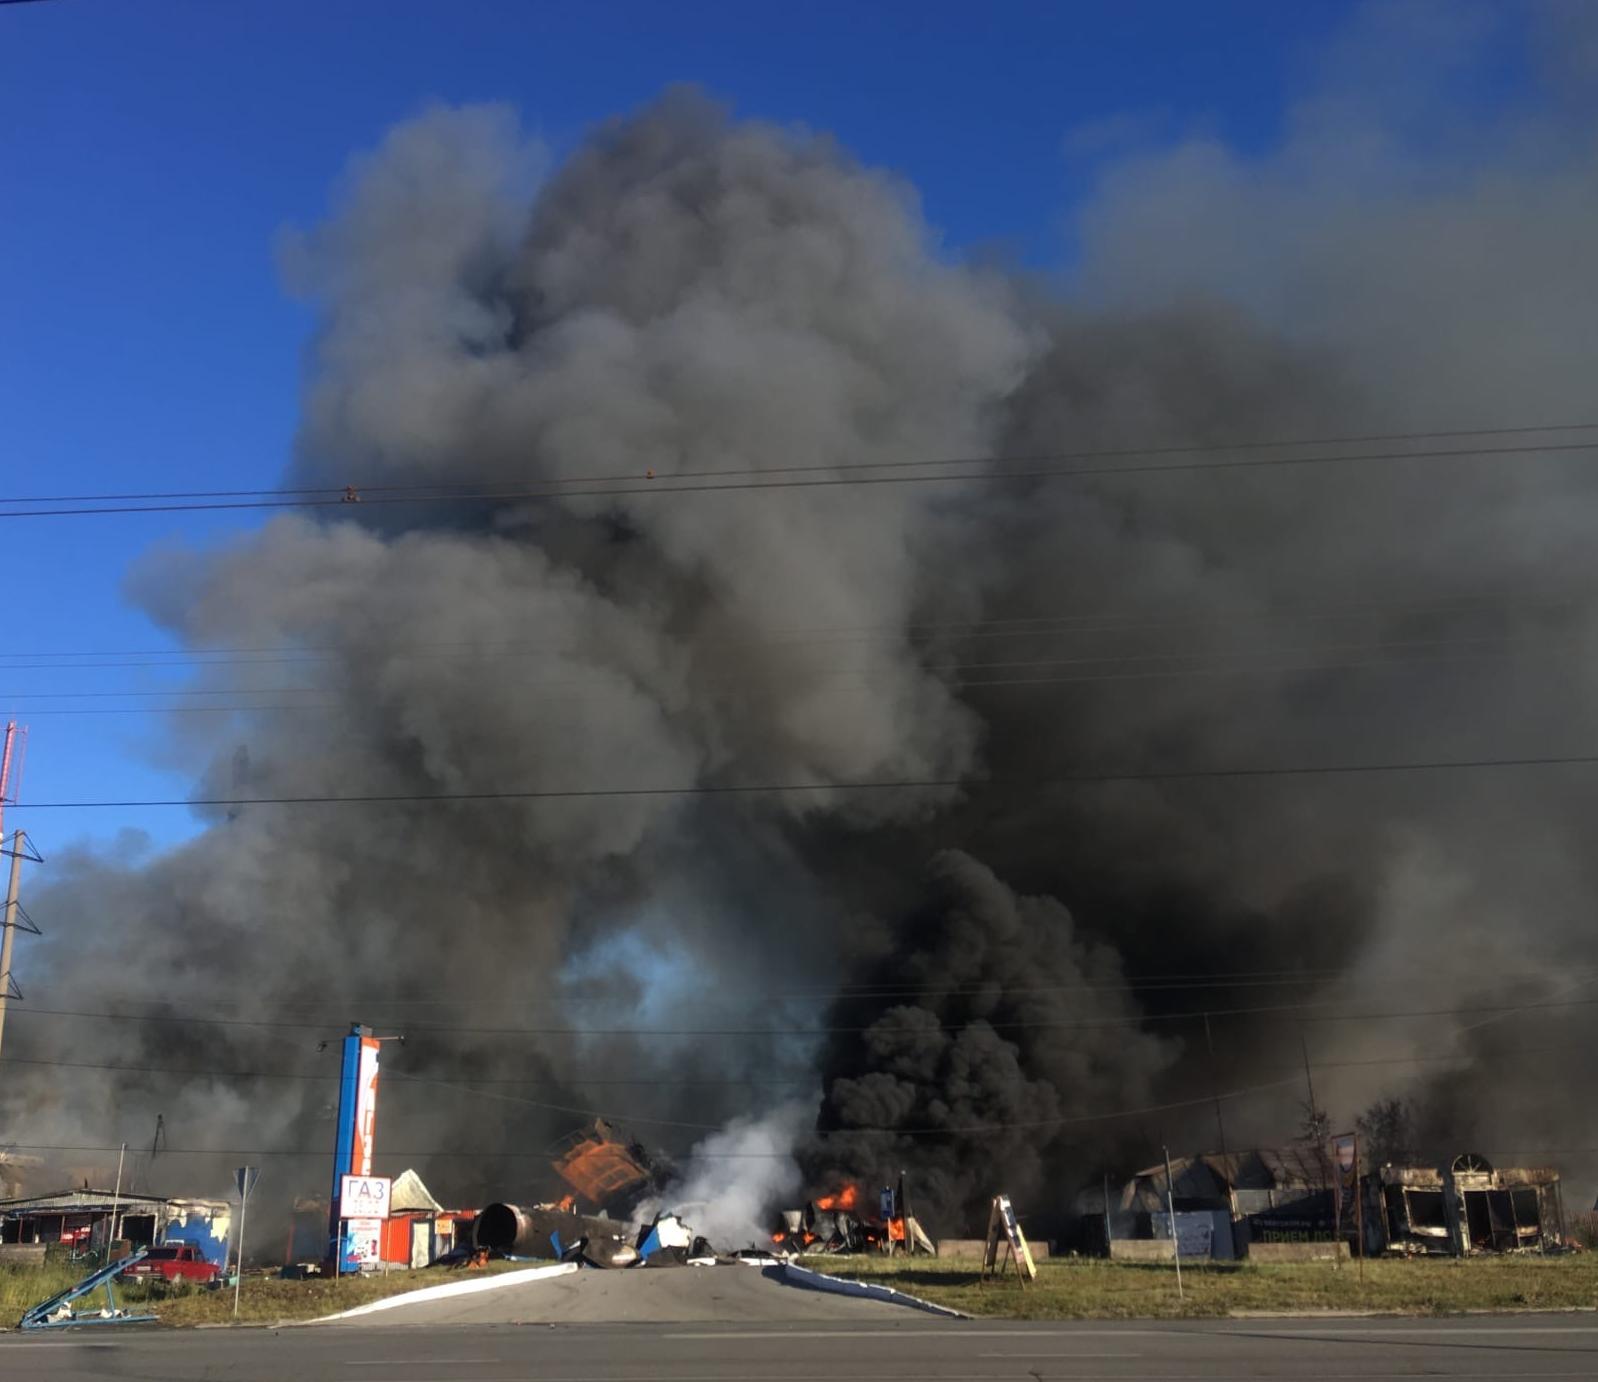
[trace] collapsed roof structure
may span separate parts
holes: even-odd
[[[1315,1233],[1334,1234],[1336,1219],[1330,1191],[1330,1164],[1324,1152],[1310,1144],[1290,1144],[1172,1159],[1170,1194],[1181,1232],[1185,1227],[1197,1252],[1201,1237],[1205,1242],[1204,1255],[1227,1258],[1245,1255],[1250,1244]],[[1126,1185],[1105,1219],[1111,1240],[1154,1238],[1157,1218],[1169,1235],[1166,1169],[1164,1163],[1141,1170]]]
[[[0,1244],[66,1243],[73,1248],[104,1247],[113,1232],[136,1247],[181,1241],[193,1243],[207,1260],[221,1262],[226,1258],[231,1222],[231,1206],[224,1200],[164,1197],[85,1187],[48,1194],[0,1201]]]

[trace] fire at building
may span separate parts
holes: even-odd
[[[801,1208],[781,1210],[770,1240],[779,1251],[795,1253],[919,1252],[934,1256],[938,1249],[909,1209],[902,1182],[898,1189],[884,1188],[872,1202],[856,1183],[847,1184],[831,1193],[806,1202]]]

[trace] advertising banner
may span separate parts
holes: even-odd
[[[375,1038],[363,1037],[360,1042],[355,1103],[353,1113],[352,1152],[348,1169],[349,1174],[366,1177],[371,1175],[373,1154],[375,1149],[375,1118],[378,1078],[379,1043]]]
[[[380,1245],[381,1221],[376,1219],[346,1219],[343,1240],[343,1271],[359,1270],[377,1265],[380,1260]]]

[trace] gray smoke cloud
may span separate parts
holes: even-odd
[[[407,1032],[380,1114],[380,1144],[458,1198],[542,1193],[541,1149],[593,1108],[681,1151],[732,1119],[808,1099],[818,1129],[798,1151],[810,1175],[916,1175],[933,1227],[960,1227],[992,1190],[1061,1199],[1078,1176],[1216,1131],[1202,1100],[1216,1088],[1272,1087],[1226,1104],[1233,1144],[1291,1133],[1300,1011],[1217,1015],[1210,1031],[1173,1013],[1320,1003],[1404,1011],[1582,998],[1590,770],[1028,787],[1054,774],[1591,752],[1590,462],[1568,453],[1045,480],[649,493],[651,476],[724,471],[817,479],[816,467],[1583,420],[1591,410],[1598,184],[1577,61],[1591,24],[1577,8],[1537,10],[1533,33],[1559,61],[1506,113],[1464,121],[1458,99],[1506,19],[1384,7],[1363,17],[1263,156],[1195,137],[1111,160],[1079,220],[1082,257],[1064,282],[961,265],[936,243],[909,188],[811,133],[736,120],[704,95],[679,90],[599,130],[557,167],[499,109],[434,109],[395,130],[354,169],[327,223],[285,245],[291,279],[318,307],[293,485],[360,488],[364,503],[277,521],[220,549],[155,552],[129,579],[133,598],[193,646],[290,650],[204,669],[197,684],[261,707],[179,734],[203,797],[253,797],[794,784],[791,793],[211,810],[200,838],[152,861],[134,847],[67,860],[35,912],[67,919],[37,987],[86,1010],[159,1002],[171,1025],[114,1027],[130,1064],[331,1073],[314,1044],[354,1017]],[[1596,1132],[1524,1051],[1585,1041],[1587,1008],[1307,1025],[1320,1099],[1345,1123],[1373,1096],[1412,1093],[1436,1147],[1588,1146]],[[326,1142],[332,1083],[38,1069],[0,1088],[9,1119],[38,1143],[117,1140],[164,1111],[175,1144],[224,1147]],[[105,1029],[40,1018],[14,1026],[21,1052],[103,1060]],[[1146,976],[1293,971],[1298,981],[1171,989]],[[1440,25],[1452,56],[1430,86],[1388,55],[1436,51]],[[198,1012],[303,1023],[291,1028],[184,1026]],[[964,787],[863,793],[838,784],[925,778]],[[472,502],[402,502],[405,486],[461,486]],[[320,1160],[288,1160],[282,1188],[318,1189]],[[637,1026],[748,1033],[636,1039]]]

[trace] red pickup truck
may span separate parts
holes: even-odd
[[[161,1278],[168,1281],[189,1280],[204,1284],[214,1283],[220,1278],[222,1270],[217,1264],[207,1261],[193,1244],[168,1244],[152,1246],[143,1259],[126,1268],[123,1274],[125,1278],[146,1280]]]

